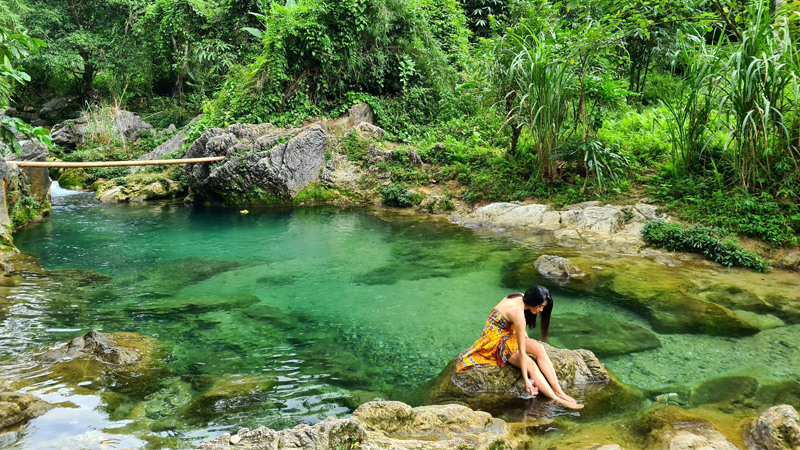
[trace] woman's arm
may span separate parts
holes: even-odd
[[[512,322],[514,323],[520,357],[520,366],[525,384],[526,390],[529,394],[534,395],[533,388],[528,376],[528,364],[532,363],[526,352],[527,333],[526,332],[526,323],[524,313],[524,309],[518,312],[515,312]]]

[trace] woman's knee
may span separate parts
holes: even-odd
[[[543,355],[545,351],[542,344],[528,337],[526,344],[526,352],[535,356]]]

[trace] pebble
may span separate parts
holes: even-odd
[[[233,435],[230,439],[230,444],[234,445],[238,444],[241,440],[241,437],[237,435]]]

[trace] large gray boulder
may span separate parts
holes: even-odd
[[[30,395],[12,392],[0,392],[0,430],[30,419],[40,416],[55,406],[38,398]]]
[[[38,202],[42,203],[49,202],[50,198],[50,188],[52,183],[47,168],[39,167],[23,167],[18,169],[25,178],[25,185],[28,195],[32,195]],[[20,161],[47,162],[48,149],[45,145],[36,140],[30,140],[23,145],[21,153],[19,157],[14,159]]]
[[[318,180],[325,161],[328,134],[317,124],[302,128],[278,129],[269,124],[253,125],[234,124],[225,129],[217,128],[207,130],[187,151],[186,158],[225,156],[226,160],[220,164],[199,163],[186,165],[185,170],[194,199],[214,203],[220,203],[233,206],[258,205],[268,205],[288,203],[311,183]]]
[[[77,97],[71,96],[69,97],[61,97],[52,99],[45,103],[39,111],[38,116],[48,122],[52,123],[60,118],[62,118],[66,115],[79,110],[79,106],[77,102]]]
[[[448,364],[439,376],[432,384],[427,401],[431,403],[462,402],[476,408],[484,409],[489,405],[498,405],[512,402],[526,394],[524,383],[520,370],[510,364],[503,366],[473,367],[461,372],[456,372],[457,363],[469,349],[467,349]],[[605,383],[611,380],[609,373],[592,352],[585,350],[571,350],[555,348],[545,343],[544,347],[553,364],[563,389],[594,383]]]
[[[745,442],[749,450],[800,450],[800,417],[795,409],[789,405],[774,406],[768,409],[752,422],[748,435]]]
[[[74,148],[85,143],[92,135],[98,132],[98,128],[109,126],[113,135],[125,141],[134,142],[140,139],[143,131],[154,131],[153,126],[145,122],[134,112],[120,110],[111,117],[106,119],[112,121],[112,124],[100,125],[86,117],[64,121],[54,126],[51,132],[51,137],[54,143],[65,147]]]

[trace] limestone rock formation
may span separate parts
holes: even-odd
[[[401,450],[406,449],[424,450],[453,449],[510,449],[512,445],[508,441],[509,427],[503,420],[493,418],[487,413],[473,411],[466,407],[455,405],[412,407],[399,402],[369,402],[357,408],[350,419],[329,418],[313,426],[303,424],[288,430],[276,431],[263,427],[254,430],[242,429],[235,435],[226,434],[200,445],[196,450],[229,450],[233,449],[266,450],[298,449],[333,450],[341,448],[356,448],[368,450],[389,449]]]
[[[25,179],[23,184],[27,194],[33,196],[39,203],[49,202],[51,181],[47,168],[37,167],[22,167],[18,169]],[[13,159],[21,161],[29,161],[44,162],[47,160],[48,150],[46,146],[38,141],[34,140],[30,140],[23,145],[21,153],[19,157]]]
[[[495,203],[479,208],[470,214],[452,217],[455,222],[470,227],[507,228],[517,228],[550,235],[557,244],[567,247],[589,247],[623,253],[637,253],[646,245],[639,234],[646,221],[663,218],[652,205],[642,204],[631,206],[604,205],[596,201],[572,205],[559,211],[548,205],[536,204],[523,205],[519,203]]]
[[[233,205],[264,205],[285,203],[290,201],[312,182],[317,180],[324,165],[328,134],[317,124],[302,128],[278,129],[269,124],[253,125],[234,124],[225,129],[215,128],[206,131],[187,151],[186,158],[221,156],[228,157],[222,164],[213,165],[206,163],[186,164],[185,172],[190,182],[191,193],[196,200]]]
[[[800,417],[795,409],[789,405],[774,406],[768,409],[752,422],[745,442],[749,450],[800,450]]]
[[[456,373],[457,361],[469,350],[466,350],[449,363],[434,382],[428,395],[428,402],[433,403],[456,402],[466,403],[472,407],[482,409],[488,405],[505,403],[514,401],[525,393],[524,383],[520,370],[509,364],[503,366],[475,367]],[[608,382],[610,378],[609,374],[593,353],[587,350],[571,350],[555,348],[547,344],[543,344],[553,364],[563,389],[586,384]]]
[[[96,125],[89,122],[85,116],[77,119],[64,121],[54,126],[51,132],[51,137],[54,143],[66,147],[73,148],[84,143],[88,136],[95,132]],[[151,125],[143,121],[136,113],[124,110],[120,110],[113,117],[114,122],[111,126],[113,134],[120,138],[130,142],[134,142],[140,139],[142,130],[152,131],[155,129]]]
[[[0,430],[10,426],[40,416],[55,406],[36,397],[30,395],[12,392],[0,392]]]

